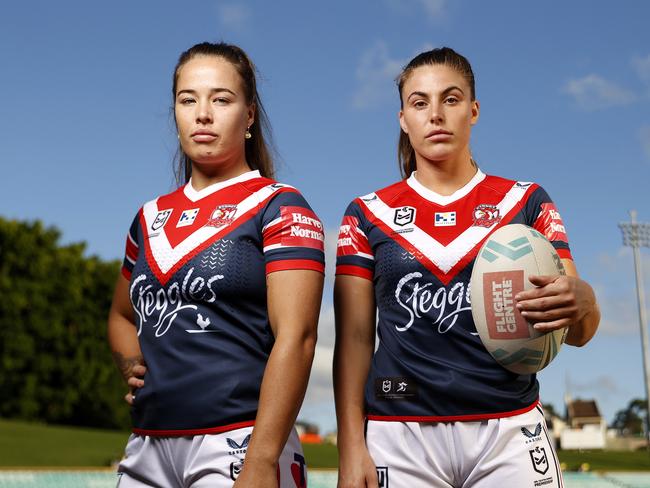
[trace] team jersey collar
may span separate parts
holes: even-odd
[[[464,197],[480,183],[486,176],[479,168],[476,173],[468,183],[456,191],[452,194],[447,196],[441,195],[427,188],[418,181],[416,177],[417,171],[413,171],[411,175],[406,181],[409,186],[416,192],[425,199],[442,206],[444,206],[456,201]]]
[[[183,191],[187,198],[194,202],[195,202],[219,190],[237,183],[260,177],[259,170],[252,170],[230,179],[212,184],[199,191],[195,190],[192,185],[192,181],[191,177],[189,181],[185,186]]]

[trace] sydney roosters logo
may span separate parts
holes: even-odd
[[[231,204],[226,205],[220,205],[215,208],[207,222],[206,226],[219,227],[230,224],[234,220],[237,209],[237,205]]]
[[[478,206],[474,209],[473,216],[473,225],[475,226],[488,228],[499,222],[501,220],[500,211],[496,205],[491,205],[483,204]]]

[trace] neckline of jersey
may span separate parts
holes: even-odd
[[[185,196],[193,202],[195,202],[224,188],[237,183],[260,177],[260,173],[259,170],[251,170],[235,177],[219,182],[210,185],[198,191],[193,188],[191,177],[190,179],[183,189]]]
[[[485,179],[486,175],[478,168],[476,173],[469,182],[450,195],[441,195],[427,188],[416,179],[417,170],[413,172],[406,182],[414,191],[427,200],[441,206],[446,206],[464,197],[472,191],[479,183]]]

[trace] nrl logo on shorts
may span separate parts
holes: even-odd
[[[237,205],[232,205],[228,204],[226,205],[220,205],[215,208],[210,217],[205,225],[208,226],[219,227],[223,226],[228,225],[234,220],[237,209]]]
[[[416,211],[415,207],[405,206],[400,208],[395,209],[394,219],[394,223],[399,226],[404,226],[409,224],[413,222],[415,218]]]
[[[546,454],[545,449],[540,447],[536,447],[535,449],[529,451],[533,467],[535,471],[541,474],[546,474],[549,468],[548,460]]]
[[[474,209],[473,216],[473,226],[483,227],[488,228],[501,221],[500,211],[496,205],[491,205],[483,204],[478,206]]]
[[[236,481],[243,467],[243,462],[241,461],[235,461],[237,462],[232,462],[230,465],[230,476],[233,481]]]

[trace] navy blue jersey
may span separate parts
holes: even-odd
[[[354,200],[346,210],[339,234],[337,256],[337,273],[362,277],[373,281],[378,312],[378,347],[373,357],[365,391],[367,415],[370,420],[429,421],[477,420],[515,415],[533,408],[538,398],[538,383],[534,375],[517,375],[501,367],[484,348],[473,324],[469,284],[474,261],[480,247],[491,233],[505,224],[521,223],[534,227],[550,240],[562,258],[572,259],[561,217],[545,190],[533,183],[517,182],[483,174],[480,170],[469,183],[450,196],[441,196],[425,188],[413,177]]]
[[[137,390],[132,410],[134,432],[143,435],[188,435],[220,432],[253,424],[256,415],[260,388],[265,366],[274,342],[267,311],[266,274],[274,271],[296,269],[324,271],[323,226],[304,199],[294,188],[260,177],[256,170],[196,192],[189,183],[174,192],[145,203],[130,227],[122,273],[130,281],[129,290],[141,349],[147,366],[144,387]]]

